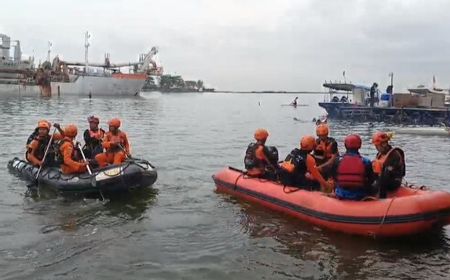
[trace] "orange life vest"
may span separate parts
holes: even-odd
[[[392,148],[385,154],[378,153],[375,159],[374,161],[373,159],[372,166],[373,171],[376,175],[380,175],[383,172],[384,164],[386,160],[394,150],[400,153],[403,163],[404,161],[404,154],[402,150],[398,148]]]
[[[109,152],[116,152],[120,151],[124,148],[129,154],[129,143],[127,137],[125,133],[119,130],[117,134],[110,133],[112,132],[107,132],[105,135],[103,144],[105,149]],[[116,146],[114,147],[111,146],[111,143],[116,143],[121,144],[122,148]]]

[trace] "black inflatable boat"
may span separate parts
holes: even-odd
[[[66,175],[61,173],[60,169],[55,167],[43,168],[40,173],[37,181],[39,185],[43,185],[48,186],[58,191],[66,194],[75,193],[85,194],[102,192],[103,193],[114,193],[148,187],[152,185],[157,180],[157,173],[155,168],[149,161],[138,159],[124,161],[121,165],[112,165],[104,168],[92,170],[92,176],[88,173]],[[8,168],[20,177],[31,182],[35,182],[38,169],[26,161],[15,158],[8,162]]]

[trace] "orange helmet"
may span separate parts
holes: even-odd
[[[70,137],[74,137],[73,138],[77,136],[77,131],[78,133],[77,127],[76,125],[70,124],[69,125],[68,124],[66,128],[65,126],[64,132],[64,136]]]
[[[352,135],[348,135],[345,139],[344,142],[346,149],[357,150],[361,148],[362,142],[362,141],[360,136],[356,134],[350,134]]]
[[[321,136],[328,136],[329,132],[329,128],[327,124],[319,124],[316,128],[316,135],[320,137]]]
[[[392,137],[393,136],[389,134],[384,132],[377,132],[373,135],[372,139],[372,143],[375,145],[379,145],[383,143],[387,143]]]
[[[302,137],[300,144],[301,149],[307,151],[313,151],[316,146],[316,142],[314,137],[309,135],[307,136]]]
[[[264,141],[268,138],[269,134],[267,130],[265,129],[257,129],[254,134],[254,138],[258,141]]]
[[[116,118],[111,119],[108,123],[109,126],[112,126],[118,128],[121,126],[121,122],[120,119]]]
[[[45,120],[42,120],[38,122],[38,128],[44,128],[48,130],[50,130],[50,126],[51,126],[49,122]]]

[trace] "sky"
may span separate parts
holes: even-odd
[[[187,79],[201,79],[208,85],[221,90],[299,90],[324,91],[322,85],[325,80],[344,81],[343,70],[348,81],[369,86],[376,81],[381,89],[385,89],[389,82],[389,73],[394,72],[394,92],[403,92],[420,84],[431,86],[434,74],[437,82],[436,87],[450,88],[450,1],[442,0],[282,0],[147,0],[70,0],[46,0],[34,1],[16,0],[2,3],[0,13],[0,31],[21,42],[23,53],[36,56],[36,62],[47,57],[48,41],[52,42],[52,56],[57,54],[64,59],[72,61],[84,61],[84,33],[88,30],[91,34],[89,61],[102,62],[106,52],[110,53],[112,63],[136,61],[140,53],[148,52],[152,46],[159,46],[158,60],[167,74],[178,74]]]

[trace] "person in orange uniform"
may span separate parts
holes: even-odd
[[[83,137],[85,141],[85,146],[83,150],[87,158],[95,158],[96,155],[103,152],[102,139],[104,138],[105,132],[103,129],[99,128],[99,118],[91,115],[88,119],[89,124],[89,128],[84,131]]]
[[[254,134],[254,137],[257,143],[250,143],[246,151],[244,162],[245,167],[247,171],[247,175],[257,177],[263,177],[269,179],[276,179],[276,170],[278,158],[278,153],[273,146],[271,151],[268,147],[264,145],[269,135],[268,131],[265,129],[257,129]]]
[[[389,142],[393,135],[383,132],[376,132],[372,138],[372,142],[375,146],[378,152],[372,163],[373,172],[377,175],[376,186],[379,189],[379,198],[386,198],[387,194],[387,191],[393,191],[400,187],[402,179],[405,175],[405,159],[404,152],[399,148],[393,148],[389,143]]]
[[[76,136],[78,131],[76,126],[72,124],[65,126],[64,133],[64,137],[61,141],[59,149],[60,154],[62,158],[62,162],[60,167],[63,174],[70,174],[83,173],[87,171],[87,167],[88,163],[82,162],[77,161],[76,156],[76,152],[77,146],[76,148],[73,142]]]
[[[118,118],[114,118],[108,122],[109,127],[109,131],[104,136],[102,145],[106,152],[96,155],[95,158],[99,166],[100,167],[104,167],[108,164],[120,164],[125,161],[126,158],[130,156],[130,145],[126,134],[119,129],[121,122]]]
[[[318,166],[319,170],[324,174],[328,167],[332,166],[339,154],[338,151],[338,147],[337,143],[334,138],[328,136],[329,134],[329,126],[325,123],[323,123],[316,126],[316,134],[318,137],[316,140],[316,146],[314,150],[314,157]]]
[[[374,180],[374,175],[373,173],[370,159],[362,156],[359,153],[362,143],[361,137],[357,134],[347,135],[344,141],[346,153],[336,160],[333,168],[337,185],[335,191],[336,197],[347,200],[360,200],[372,193],[371,186]]]
[[[25,157],[31,164],[35,166],[39,166],[43,165],[43,158],[47,147],[52,136],[49,133],[51,125],[47,120],[42,120],[38,122],[37,130],[35,135],[32,134],[29,138],[30,143],[27,146],[27,151]],[[50,148],[45,160],[46,164],[52,164],[55,156],[53,151]],[[52,142],[63,138],[62,134],[54,134]],[[55,123],[54,126],[60,130],[61,130],[59,124]]]
[[[317,144],[313,136],[304,136],[300,142],[300,149],[296,148],[292,150],[285,160],[280,165],[281,170],[280,173],[281,182],[286,185],[290,185],[308,188],[312,190],[319,190],[321,186],[324,189],[330,189],[331,185],[324,179],[318,170],[315,159],[311,154]]]

